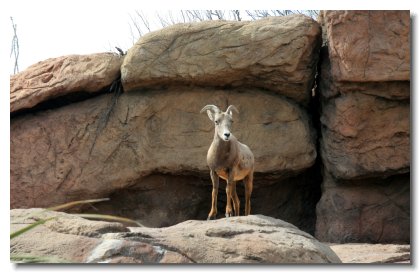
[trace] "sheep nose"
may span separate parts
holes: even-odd
[[[230,135],[230,133],[224,133],[224,137],[225,136],[228,138]]]

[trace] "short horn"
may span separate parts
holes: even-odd
[[[226,113],[228,113],[232,110],[233,110],[237,113],[239,114],[239,112],[235,106],[233,105],[229,105],[228,109],[227,107]]]
[[[213,105],[207,105],[205,106],[204,106],[200,112],[201,113],[205,112],[207,110],[211,110],[215,113],[219,113],[220,111],[220,110],[217,106]]]

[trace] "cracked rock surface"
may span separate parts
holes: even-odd
[[[407,9],[406,11],[321,11],[320,21],[323,27],[323,34],[330,50],[330,55],[333,71],[333,76],[335,80],[345,82],[370,82],[403,81],[410,80],[410,13]]]
[[[70,201],[102,197],[121,189],[134,185],[141,186],[143,178],[153,173],[164,173],[176,175],[198,174],[208,178],[208,169],[205,158],[214,133],[214,127],[206,115],[198,113],[202,107],[211,102],[225,109],[232,101],[239,107],[240,114],[235,116],[234,134],[237,138],[251,147],[256,158],[256,169],[261,173],[280,172],[286,174],[300,173],[314,164],[316,156],[315,144],[306,112],[298,105],[287,99],[251,89],[241,89],[237,91],[230,91],[199,88],[175,88],[169,91],[130,92],[121,94],[108,120],[106,114],[113,95],[105,95],[37,114],[14,118],[11,122],[11,208],[38,207],[46,207]],[[257,112],[250,110],[255,107],[266,110]],[[260,139],[266,139],[271,142],[269,146]]]
[[[321,51],[319,91],[321,133],[320,144],[320,153],[324,167],[323,173],[322,196],[317,205],[317,225],[315,234],[320,240],[338,243],[372,242],[377,243],[408,243],[410,239],[410,167],[411,163],[410,74],[410,11],[322,11],[319,20],[323,28],[325,45]]]
[[[307,16],[299,15],[273,17],[249,22],[245,21],[238,22],[226,21],[207,21],[198,23],[178,24],[148,34],[143,37],[128,51],[121,68],[122,81],[126,92],[147,87],[162,86],[170,84],[227,87],[235,87],[242,86],[263,88],[288,97],[302,104],[308,103],[316,68],[317,56],[321,42],[321,30],[317,22]]]

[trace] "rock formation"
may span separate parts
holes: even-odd
[[[105,94],[50,110],[16,116],[11,123],[11,208],[45,207],[74,200],[110,196],[118,199],[122,192],[136,194],[140,208],[137,215],[128,214],[136,219],[147,215],[146,223],[156,226],[166,226],[190,219],[203,219],[209,208],[210,183],[205,157],[213,136],[213,125],[199,111],[205,105],[213,103],[224,109],[230,104],[236,105],[240,112],[235,121],[234,132],[237,138],[251,147],[256,158],[256,176],[254,196],[255,212],[283,218],[313,233],[315,217],[314,205],[319,197],[319,190],[311,190],[315,183],[305,177],[316,159],[315,135],[306,107],[314,79],[321,34],[319,24],[307,17],[298,15],[287,18],[275,18],[253,22],[182,24],[144,36],[126,55],[121,69],[124,93],[117,98],[115,94]],[[190,51],[203,45],[202,36],[208,37],[205,43],[210,54],[200,55]],[[204,75],[189,75],[186,71],[195,71],[194,63],[205,64]],[[167,199],[163,193],[168,194],[173,206],[154,207],[160,198]],[[153,189],[155,197],[144,199],[138,195],[142,188]],[[164,51],[159,53],[150,52],[160,48],[153,45],[169,43]],[[126,212],[114,201],[115,208],[106,207],[108,211]],[[280,199],[272,203],[265,201],[267,193]],[[156,176],[163,177],[164,184],[154,181]],[[162,213],[149,216],[149,212],[157,210]],[[23,82],[24,72],[15,77]],[[300,192],[301,188],[308,188],[310,192]],[[172,69],[161,74],[163,68]],[[109,75],[111,81],[118,77]],[[287,189],[285,195],[279,189]],[[175,213],[168,213],[168,207]],[[143,72],[146,67],[151,72]],[[236,55],[242,58],[231,59]]]
[[[217,21],[175,25],[143,36],[124,56],[106,53],[81,56],[66,56],[38,63],[11,78],[11,208],[47,207],[75,200],[110,197],[110,202],[80,207],[79,211],[97,211],[137,219],[149,227],[167,227],[189,220],[204,220],[210,208],[211,184],[205,158],[213,136],[213,126],[206,116],[198,112],[204,105],[214,104],[224,109],[232,103],[240,110],[232,129],[236,137],[251,148],[256,158],[254,189],[252,197],[252,214],[262,214],[284,220],[326,242],[408,243],[410,238],[410,16],[408,11],[322,11],[318,23],[303,15],[271,18],[250,22],[231,22]],[[112,240],[125,240],[118,248],[123,252],[136,247],[149,258],[141,262],[202,261],[221,261],[223,254],[214,252],[214,260],[174,253],[168,248],[164,258],[154,244],[162,245],[162,239],[148,228],[153,240],[138,242],[115,235]],[[191,221],[186,224],[204,232],[196,238],[203,236],[211,226],[231,221],[236,225],[249,225],[236,219],[202,223]],[[95,235],[87,238],[86,246],[108,245]],[[247,261],[246,255],[236,252],[237,260],[231,257],[224,261]],[[225,196],[222,189],[219,193],[219,211],[223,211]],[[263,217],[247,217],[251,223],[268,220]],[[120,257],[113,261],[141,261],[132,257]],[[238,192],[243,204],[243,185],[238,183]],[[74,260],[86,261],[87,257],[82,255]],[[263,261],[278,262],[264,256]]]

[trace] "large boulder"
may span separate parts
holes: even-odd
[[[409,81],[410,79],[410,10],[403,11],[321,11],[320,21],[329,49],[333,72],[333,76],[336,81],[353,82]]]
[[[11,208],[44,207],[62,203],[72,200],[106,196],[118,190],[141,184],[142,178],[154,173],[163,173],[175,175],[196,175],[209,177],[206,161],[206,154],[214,135],[214,125],[205,114],[199,114],[200,109],[207,104],[215,104],[224,109],[230,104],[236,105],[240,111],[239,115],[234,116],[235,122],[233,132],[238,139],[250,147],[256,158],[256,173],[276,176],[277,181],[303,172],[313,165],[316,157],[315,143],[309,120],[304,110],[292,101],[272,94],[249,89],[240,89],[233,91],[198,88],[175,88],[162,91],[157,90],[122,93],[113,109],[113,94],[105,95],[56,109],[23,116],[12,119],[11,124]]]
[[[70,94],[80,92],[90,93],[91,92],[97,92],[111,85],[111,83],[119,77],[122,60],[121,56],[111,53],[100,53],[88,55],[71,55],[48,59],[35,64],[18,74],[11,76],[10,81],[10,113],[31,108],[43,102]]]
[[[199,23],[177,24],[143,36],[128,52],[121,68],[122,80],[125,92],[149,87],[175,85],[189,85],[227,87],[245,86],[250,87],[258,87],[273,91],[293,99],[300,103],[308,103],[310,96],[310,91],[313,85],[319,49],[321,44],[321,29],[317,22],[304,15],[293,15],[281,17],[273,17],[250,22],[244,21],[207,21]]]
[[[11,213],[11,232],[16,231],[31,224],[40,219],[53,218],[44,224],[36,227],[12,239],[10,249],[12,261],[21,261],[40,260],[44,262],[99,263],[277,263],[341,263],[340,259],[329,247],[319,242],[315,238],[284,221],[261,215],[257,215],[209,221],[188,221],[166,228],[160,228],[133,227],[125,228],[120,224],[86,220],[79,217],[60,212],[47,211],[40,209],[13,209]]]
[[[319,242],[315,238],[284,221],[261,215],[251,215],[247,216],[226,218],[213,221],[202,221],[190,220],[167,228],[155,229],[136,227],[130,228],[131,233],[119,233],[107,234],[103,238],[112,239],[122,239],[140,241],[154,245],[159,245],[166,249],[173,249],[183,254],[193,261],[199,263],[342,263],[337,255],[327,246]]]

